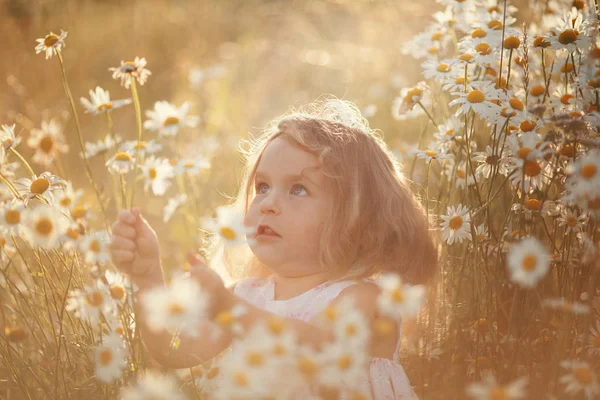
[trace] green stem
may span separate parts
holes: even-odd
[[[141,156],[140,150],[142,139],[143,132],[142,127],[141,110],[138,92],[136,82],[134,77],[132,77],[131,82],[131,87],[132,97],[134,105],[136,117],[137,133],[138,144],[137,144],[135,161],[134,161],[132,186],[131,189],[130,206],[133,206],[134,202],[135,190],[136,182],[135,178],[137,170],[137,166]]]

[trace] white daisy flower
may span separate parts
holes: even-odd
[[[403,283],[401,278],[398,274],[388,273],[382,275],[379,279],[377,283],[382,289],[382,293],[378,296],[377,303],[378,309],[381,314],[388,316],[393,319],[398,320],[404,317],[413,317],[419,313],[424,297],[426,288],[422,285],[411,286]]]
[[[200,222],[203,229],[217,234],[220,239],[224,240],[225,244],[229,246],[234,246],[245,243],[249,240],[246,236],[254,233],[256,228],[244,225],[244,220],[243,213],[235,207],[229,206],[221,206],[216,209],[216,217],[215,219],[207,217],[202,218]]]
[[[365,348],[356,348],[348,346],[342,342],[337,342],[332,345],[327,346],[321,354],[323,361],[321,372],[317,377],[317,382],[325,387],[334,388],[339,388],[347,390],[359,389],[363,379],[368,372],[370,358]]]
[[[151,73],[152,72],[145,67],[147,63],[145,58],[140,58],[136,56],[134,61],[126,61],[128,62],[121,61],[120,67],[112,67],[108,70],[113,72],[112,77],[114,79],[120,79],[120,84],[126,88],[130,88],[132,76],[140,85],[144,85]]]
[[[128,291],[130,287],[133,292],[136,292],[138,289],[137,285],[131,283],[128,277],[118,271],[113,271],[107,268],[105,272],[105,277],[109,287],[109,291],[111,298],[118,302],[122,303],[126,300]]]
[[[501,92],[495,88],[493,83],[485,83],[487,82],[477,83],[473,82],[474,89],[469,91],[468,93],[460,92],[453,92],[452,94],[459,97],[453,100],[449,104],[450,107],[459,106],[455,114],[457,116],[468,113],[471,110],[478,114],[484,119],[490,120],[495,118],[500,113],[500,106],[499,106],[491,101],[501,100],[502,96]]]
[[[164,330],[183,333],[194,337],[198,336],[200,324],[205,317],[208,301],[212,301],[201,289],[200,285],[194,280],[179,276],[174,279],[165,287],[160,286],[146,291],[141,295],[141,299],[149,328],[154,331],[160,331]]]
[[[421,159],[425,159],[426,164],[428,164],[433,160],[435,160],[442,165],[441,160],[450,159],[454,156],[450,153],[448,153],[443,149],[437,150],[426,149],[428,150],[415,150],[414,154],[415,154],[417,158]]]
[[[118,151],[126,152],[132,155],[137,155],[138,150],[140,155],[141,156],[145,156],[156,153],[162,150],[163,146],[154,140],[144,141],[133,140],[129,141],[126,141],[121,144]]]
[[[134,165],[135,158],[126,152],[118,152],[112,157],[107,161],[105,165],[107,166],[110,172],[117,174],[125,174],[133,169]]]
[[[489,373],[484,375],[484,381],[470,384],[466,389],[467,394],[474,399],[479,400],[493,400],[499,398],[509,400],[513,400],[525,398],[525,388],[528,382],[528,377],[521,377],[510,383],[503,385],[498,384],[493,374]]]
[[[98,86],[97,86],[94,91],[90,90],[89,93],[91,101],[84,97],[80,97],[80,102],[86,108],[86,113],[90,113],[94,115],[111,112],[113,110],[132,103],[131,98],[120,100],[110,100],[110,93]]]
[[[525,287],[535,287],[539,280],[545,276],[549,268],[550,262],[550,256],[546,248],[535,237],[527,237],[519,242],[510,246],[507,262],[509,270],[511,274],[511,280]]]
[[[454,67],[453,60],[443,60],[439,61],[435,60],[428,60],[421,64],[423,69],[422,74],[427,79],[433,79],[441,84],[446,83],[454,79],[451,73]]]
[[[572,360],[565,360],[560,362],[560,366],[568,370],[566,374],[561,376],[559,379],[560,382],[566,385],[565,390],[566,394],[575,395],[583,391],[586,399],[595,399],[600,393],[600,385],[596,375],[588,363],[584,361]]]
[[[71,213],[72,209],[78,204],[80,199],[84,192],[83,188],[75,190],[71,181],[66,181],[63,187],[58,189],[54,192],[53,197],[50,203],[58,208],[62,211],[66,213]]]
[[[41,205],[33,209],[27,210],[23,215],[23,232],[26,239],[30,242],[32,246],[38,246],[47,249],[52,249],[58,246],[61,235],[65,234],[70,222],[57,208]]]
[[[182,175],[187,174],[194,176],[198,175],[201,171],[205,169],[210,169],[211,165],[210,161],[202,155],[199,155],[192,158],[185,158],[181,159],[175,164],[174,169],[174,173],[178,176]]]
[[[173,169],[167,158],[157,158],[154,156],[149,156],[144,162],[144,164],[139,166],[143,173],[145,179],[144,186],[146,193],[151,186],[154,195],[160,196],[164,195],[165,191],[172,184],[171,180],[174,176]]]
[[[557,310],[567,311],[576,314],[586,314],[590,312],[590,307],[586,304],[581,303],[577,302],[572,302],[563,298],[547,298],[542,301],[542,306]]]
[[[496,154],[495,155],[491,146],[487,145],[485,152],[477,152],[473,153],[473,161],[480,163],[477,167],[475,171],[478,178],[484,178],[489,179],[491,176],[494,169],[497,169],[498,173],[504,176],[508,175],[509,171],[507,159]]]
[[[95,348],[95,373],[97,378],[103,382],[108,383],[112,382],[122,377],[123,372],[127,365],[127,353],[125,344],[121,336],[115,333],[111,333],[107,334],[104,334],[102,343]]]
[[[566,172],[569,175],[566,184],[567,188],[577,197],[597,193],[598,189],[600,186],[600,150],[592,149],[567,166]]]
[[[154,110],[147,110],[145,114],[150,119],[144,122],[144,128],[150,130],[159,132],[159,137],[171,137],[176,136],[180,128],[185,127],[196,127],[199,121],[199,117],[193,116],[188,116],[189,108],[190,106],[188,102],[184,102],[179,108],[166,101],[157,101],[154,106]]]
[[[434,139],[439,143],[443,143],[451,141],[458,135],[463,128],[463,124],[455,117],[451,117],[443,123],[438,125],[437,130],[434,134]]]
[[[441,224],[443,238],[446,240],[448,245],[452,245],[454,242],[458,242],[462,243],[464,239],[471,240],[470,225],[470,218],[469,211],[467,207],[460,204],[457,207],[453,206],[448,206],[448,214],[440,217],[444,220]]]
[[[187,201],[187,195],[183,194],[179,194],[174,197],[169,199],[167,204],[163,210],[163,222],[168,222],[172,217],[175,212],[181,205]]]
[[[85,155],[87,159],[94,157],[98,155],[102,155],[106,154],[109,150],[113,150],[117,144],[121,143],[122,139],[120,135],[116,134],[114,135],[114,139],[111,134],[107,134],[104,139],[100,139],[94,143],[95,142],[85,142]],[[82,159],[83,157],[83,153],[80,152],[79,154]]]
[[[370,336],[370,331],[367,320],[364,315],[353,306],[350,308],[351,312],[346,312],[342,314],[335,320],[334,324],[333,331],[338,342],[351,348],[358,348],[365,347],[369,344]]]
[[[16,135],[14,131],[16,125],[14,124],[10,126],[6,125],[2,125],[0,131],[0,141],[5,149],[7,150],[12,147],[16,147],[21,141],[21,137]]]
[[[572,209],[568,208],[564,208],[561,213],[557,220],[559,222],[559,226],[565,226],[565,235],[567,235],[571,232],[577,233],[582,231],[588,219],[585,214],[579,214]]]
[[[402,120],[413,118],[424,113],[421,107],[415,107],[420,103],[427,108],[431,101],[431,96],[429,87],[427,86],[425,82],[418,82],[417,85],[411,88],[403,88],[398,96],[393,100],[392,111],[393,119]]]
[[[120,398],[123,400],[144,400],[154,398],[158,399],[181,400],[184,398],[178,388],[178,384],[175,378],[171,376],[161,374],[155,371],[150,371],[139,377],[137,383],[129,386],[122,387],[120,391]]]
[[[597,357],[600,356],[600,320],[596,320],[595,327],[591,327],[590,330],[589,343],[587,346],[588,354],[593,357]]]
[[[114,303],[110,298],[108,290],[105,285],[95,279],[90,285],[86,286],[83,290],[79,289],[70,290],[65,307],[67,311],[74,312],[78,318],[88,321],[93,324],[97,324],[100,320],[101,314],[107,315],[115,313]]]
[[[31,135],[27,142],[28,146],[35,150],[32,160],[37,163],[47,168],[60,153],[68,153],[69,147],[65,141],[61,126],[53,119],[48,122],[42,120],[41,129],[31,129]]]
[[[45,58],[47,59],[61,51],[66,45],[64,40],[68,33],[62,30],[60,36],[51,32],[44,37],[45,38],[35,39],[38,43],[35,48],[37,54],[44,51],[45,53]]]
[[[551,48],[558,50],[565,50],[569,53],[573,53],[576,49],[587,50],[590,44],[590,39],[587,33],[589,22],[583,19],[583,14],[576,10],[572,10],[563,16],[557,27],[552,28],[552,35],[548,36],[547,39],[551,44]]]
[[[104,265],[111,261],[111,257],[108,248],[110,239],[105,231],[97,231],[92,233],[88,233],[81,238],[79,242],[79,249],[83,254],[86,262],[95,265],[97,264]]]
[[[24,217],[24,213],[25,207],[22,203],[16,201],[9,203],[5,203],[0,206],[0,229],[4,232],[9,235],[15,235],[19,236],[22,232],[22,222]]]

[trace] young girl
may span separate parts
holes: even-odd
[[[303,110],[289,113],[275,120],[245,153],[246,167],[236,204],[245,210],[245,225],[257,228],[248,237],[252,256],[241,271],[232,266],[226,250],[223,258],[232,277],[242,280],[226,289],[220,277],[197,257],[191,258],[195,266],[193,275],[214,300],[209,313],[213,317],[242,303],[247,311],[238,319],[244,328],[249,328],[257,321],[276,315],[282,317],[301,343],[319,348],[332,341],[333,333],[314,323],[320,311],[352,298],[357,309],[365,315],[370,330],[382,322],[393,322],[393,333],[370,341],[369,351],[371,359],[364,381],[374,399],[410,399],[416,396],[398,359],[401,325],[377,313],[377,298],[381,290],[371,279],[384,272],[400,274],[403,280],[414,284],[427,282],[434,275],[438,260],[437,239],[430,232],[425,210],[406,186],[397,161],[381,138],[372,131],[354,104],[338,100],[329,100],[312,104]],[[114,225],[111,245],[113,260],[118,267],[129,274],[140,289],[136,298],[149,288],[164,283],[156,234],[136,208],[130,212],[122,209]],[[170,335],[164,332],[159,334],[148,330],[140,312],[135,312],[148,350],[161,364],[174,368],[186,368],[214,358],[230,346],[233,336],[229,333],[208,340],[213,322],[207,320],[198,339],[183,336],[177,350],[169,349]]]

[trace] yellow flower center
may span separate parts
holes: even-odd
[[[450,72],[451,70],[450,66],[446,64],[439,64],[436,69],[438,72],[445,73]]]
[[[432,34],[430,38],[433,41],[439,40],[443,37],[443,33],[441,32],[436,32]]]
[[[567,29],[563,31],[558,35],[558,42],[564,45],[567,45],[574,42],[578,39],[579,32],[577,30],[571,29]]]
[[[44,39],[44,46],[47,47],[51,47],[55,45],[59,40],[59,36],[55,34],[48,34]]]
[[[391,296],[392,300],[396,303],[403,303],[405,299],[405,297],[404,293],[401,288],[397,288],[392,292]]]
[[[580,172],[580,176],[586,179],[590,179],[594,177],[595,176],[597,172],[597,168],[595,164],[587,164],[582,166]]]
[[[220,235],[226,239],[231,241],[236,239],[236,237],[237,237],[235,232],[232,228],[228,227],[221,227],[219,233],[220,231]]]
[[[566,220],[568,226],[569,225],[570,227],[574,227],[576,226],[578,221],[576,217],[569,215]]]
[[[164,122],[163,121],[163,126],[166,127],[173,125],[178,125],[180,122],[179,118],[173,116],[169,116],[171,117],[166,118]]]
[[[510,106],[514,109],[519,111],[523,111],[524,107],[524,104],[518,99],[514,97],[512,97],[509,101]]]
[[[106,366],[107,365],[111,362],[113,358],[113,354],[111,350],[108,349],[100,351],[99,356],[99,364]]]
[[[268,325],[268,327],[271,332],[271,333],[279,335],[280,334],[284,331],[285,327],[285,323],[281,318],[273,317],[275,318],[270,318]]]
[[[337,311],[334,307],[330,306],[329,306],[325,309],[324,313],[328,320],[332,322],[336,320],[337,316]]]
[[[317,364],[311,359],[307,357],[301,357],[298,362],[298,368],[305,376],[312,377],[315,375],[318,369]]]
[[[240,386],[247,386],[249,382],[249,380],[246,374],[242,372],[238,372],[234,374],[233,379],[236,384]]]
[[[252,366],[259,366],[263,364],[264,363],[264,359],[263,355],[257,352],[251,352],[247,357],[248,364]]]
[[[471,32],[471,37],[474,38],[481,38],[486,36],[487,34],[485,31],[479,28],[477,28]]]
[[[385,319],[377,318],[375,328],[377,333],[381,336],[386,336],[390,334],[393,328],[393,327],[392,323]]]
[[[40,195],[44,193],[50,186],[50,182],[47,179],[43,178],[38,178],[31,183],[30,187],[30,191],[32,194],[36,194]]]
[[[133,61],[128,61],[124,63],[124,64],[121,68],[121,70],[122,72],[131,74],[137,71],[138,68],[137,67]]]
[[[74,207],[71,212],[71,215],[76,219],[82,218],[86,216],[87,211],[85,207],[81,205]]]
[[[521,42],[519,38],[514,36],[510,36],[506,38],[505,39],[503,43],[504,47],[505,48],[511,50],[516,49],[520,46]]]
[[[43,217],[42,216],[35,224],[35,229],[36,233],[42,236],[49,236],[52,232],[54,227],[53,223],[49,218]]]
[[[523,258],[522,263],[523,269],[529,272],[535,271],[537,263],[537,259],[536,256],[532,254],[528,254]]]
[[[411,88],[407,93],[404,99],[404,102],[406,102],[410,103],[420,101],[421,95],[422,97],[423,92],[421,89],[417,88]],[[416,99],[413,98],[417,97],[416,98]]]
[[[142,150],[147,148],[147,143],[144,141],[139,141],[135,144],[134,149],[138,149]]]
[[[220,313],[219,313],[215,319],[218,325],[223,326],[221,327],[226,327],[231,325],[233,321],[233,316],[231,312],[225,311]]]
[[[54,146],[54,140],[52,136],[47,135],[42,138],[39,143],[40,148],[43,152],[48,153],[49,153],[53,150]]]
[[[466,174],[464,170],[458,169],[457,168],[456,173],[457,177],[461,179],[465,179],[466,178]]]
[[[488,23],[488,28],[496,30],[501,30],[503,26],[502,22],[498,20],[493,20]]]
[[[195,163],[190,161],[183,164],[184,168],[188,169],[192,169],[190,168],[194,167]]]
[[[154,180],[157,176],[157,172],[156,169],[151,167],[148,171],[149,178],[150,180]]]
[[[570,100],[574,98],[575,97],[570,94],[565,94],[560,97],[560,102],[565,105],[566,105],[570,104]]]
[[[59,202],[59,204],[63,207],[70,207],[68,206],[72,203],[72,199],[70,197],[66,197],[66,196],[62,198],[61,198]]]
[[[531,177],[539,175],[541,171],[541,167],[537,161],[526,161],[524,167],[524,171],[526,175]]]
[[[119,152],[115,154],[115,159],[116,161],[127,162],[131,162],[131,157],[128,153],[124,152]]]
[[[456,230],[462,227],[463,225],[463,219],[459,216],[453,216],[449,221],[449,225],[450,229],[455,230]]]
[[[98,240],[92,240],[90,243],[89,249],[94,253],[99,253],[101,249],[101,248],[100,244]]]
[[[16,210],[7,210],[4,215],[5,219],[6,222],[11,225],[15,225],[20,223],[21,219],[21,215],[20,211]]]
[[[535,129],[536,125],[537,125],[535,121],[524,120],[520,125],[520,128],[522,132],[529,132]]]
[[[458,58],[462,61],[468,62],[473,58],[472,54],[466,53],[462,53]],[[464,81],[464,78],[463,79]]]
[[[168,308],[169,313],[173,315],[181,315],[184,311],[185,309],[180,304],[176,303],[171,303]]]
[[[489,330],[489,324],[486,318],[481,318],[474,322],[473,329],[476,331],[483,334],[488,332]]]
[[[437,152],[430,150],[428,150],[424,152],[427,156],[431,157],[435,157],[437,156]]]
[[[532,151],[532,148],[522,147],[517,150],[517,156],[522,159],[525,160]]]
[[[584,386],[589,384],[592,382],[593,378],[592,374],[589,368],[581,367],[579,368],[575,368],[574,373],[576,380]]]
[[[350,368],[352,364],[352,359],[350,355],[344,355],[338,359],[338,365],[339,369],[344,370],[346,370]]]
[[[207,378],[210,379],[214,379],[219,373],[219,368],[217,367],[212,367],[207,373]]]
[[[544,36],[539,36],[535,38],[533,42],[534,47],[546,48],[550,46],[551,45],[550,42],[549,42],[545,40],[547,38]]]
[[[530,90],[530,94],[535,97],[543,96],[546,91],[544,86],[540,85],[534,85]]]
[[[102,294],[98,291],[93,291],[91,292],[86,294],[85,299],[86,297],[86,303],[91,306],[94,307],[98,307],[103,304],[103,298]]]
[[[126,294],[125,290],[122,286],[118,285],[114,284],[116,285],[111,285],[110,290],[111,297],[118,300],[122,300],[125,298],[125,294]]]
[[[480,43],[475,46],[475,50],[482,55],[487,55],[492,53],[493,49],[489,44],[483,42],[481,43]]]
[[[467,99],[470,103],[480,103],[484,101],[485,97],[484,93],[478,90],[473,90],[468,93],[466,97]]]
[[[114,106],[110,103],[106,103],[97,106],[97,111],[101,112],[110,110]]]
[[[525,202],[525,207],[530,210],[534,211],[538,211],[541,209],[542,205],[540,201],[536,199],[527,199]]]
[[[346,326],[346,332],[347,336],[355,336],[358,330],[356,325],[351,323]]]

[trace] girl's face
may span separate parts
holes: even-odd
[[[249,235],[251,248],[258,260],[271,270],[280,275],[292,277],[302,276],[322,272],[318,263],[318,256],[323,222],[332,203],[331,195],[327,188],[327,178],[318,168],[318,160],[316,156],[291,144],[279,136],[267,145],[257,166],[254,185],[256,194],[250,205],[244,223],[249,226],[267,225],[279,235],[274,236],[255,234]]]

